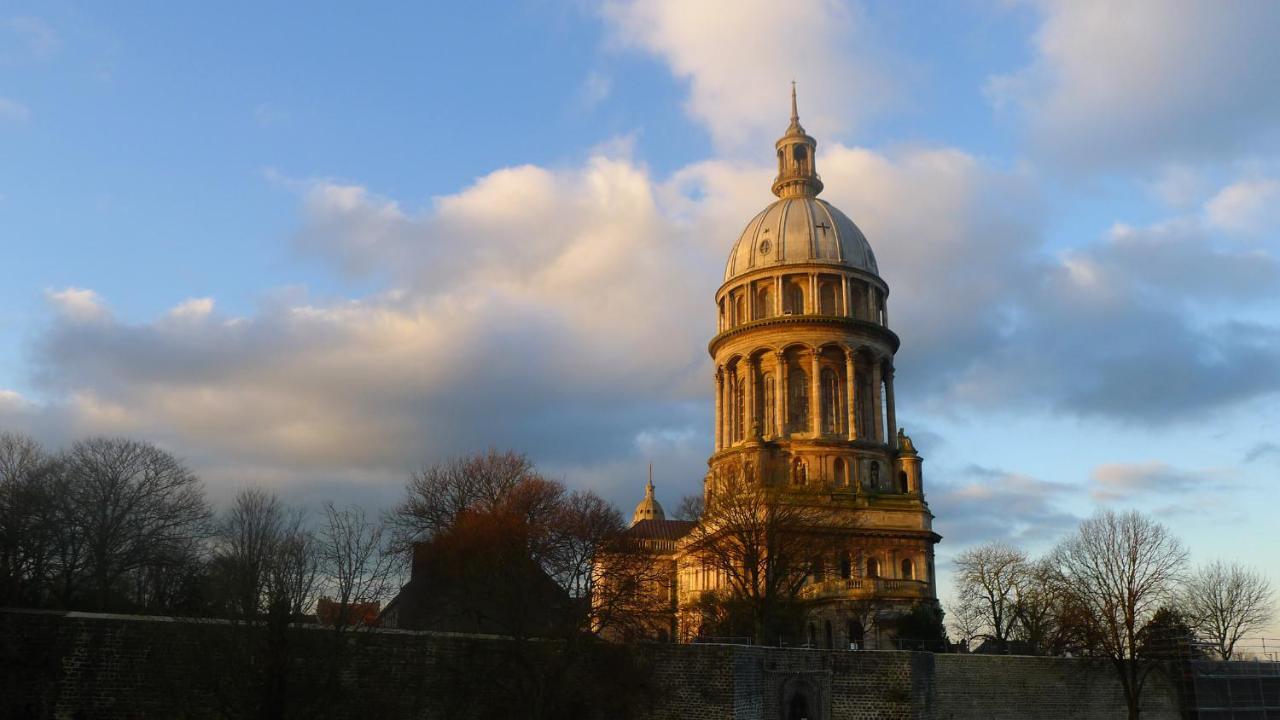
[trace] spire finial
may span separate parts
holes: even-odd
[[[791,82],[792,87],[791,92],[791,125],[796,126],[799,124],[798,115],[796,93],[796,83],[794,79]]]
[[[646,489],[648,494],[652,495],[654,489],[653,480],[653,473],[652,462],[650,462],[648,468],[648,483]]]

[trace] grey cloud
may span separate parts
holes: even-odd
[[[971,358],[948,390],[947,399],[977,406],[1033,407],[1074,415],[1146,423],[1195,423],[1207,413],[1280,391],[1280,326],[1233,319],[1223,307],[1274,307],[1280,271],[1275,255],[1266,249],[1237,250],[1192,221],[1174,221],[1137,229],[1125,229],[1068,253],[1055,264],[1029,269],[1039,282],[1011,300],[1013,310],[1007,331]]]
[[[1203,474],[1178,469],[1161,462],[1142,463],[1117,463],[1102,465],[1094,469],[1091,474],[1092,487],[1090,494],[1096,500],[1105,502],[1131,499],[1139,495],[1159,494],[1163,496],[1184,494],[1203,489],[1213,482]]]
[[[1256,444],[1249,449],[1245,455],[1245,462],[1251,463],[1267,457],[1275,456],[1280,458],[1280,444],[1273,442],[1262,442]]]
[[[1266,69],[1280,65],[1280,47],[1274,41],[1275,28],[1280,27],[1280,7],[1264,0],[1223,4],[1206,0],[1190,0],[1173,5],[1159,0],[1134,1],[1118,5],[1087,0],[1056,0],[1036,4],[1042,11],[1042,22],[1033,37],[1034,57],[1028,67],[990,79],[986,89],[997,108],[1012,109],[1025,119],[1031,142],[1060,167],[1091,169],[1160,164],[1179,159],[1203,160],[1276,146],[1280,98]]]
[[[947,546],[952,549],[995,539],[1023,542],[1049,541],[1077,524],[1079,518],[1059,505],[1079,492],[1073,485],[1046,481],[1000,469],[978,466],[970,466],[958,472],[927,482],[926,491],[931,507],[939,519],[934,528],[946,539]]]

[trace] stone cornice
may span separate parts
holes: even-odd
[[[890,291],[886,282],[875,274],[850,266],[839,261],[812,261],[810,262],[784,263],[770,264],[748,270],[723,283],[716,291],[715,298],[718,303],[727,291],[758,279],[780,275],[793,275],[814,272],[832,274],[843,274],[868,283],[880,289],[887,297]]]
[[[708,346],[709,352],[714,359],[718,345],[732,338],[759,329],[778,327],[789,325],[809,324],[842,326],[849,329],[860,331],[884,341],[891,347],[891,353],[896,353],[900,345],[900,340],[896,334],[887,328],[875,323],[845,316],[836,316],[809,314],[801,315],[784,315],[750,321],[724,331],[713,337]]]

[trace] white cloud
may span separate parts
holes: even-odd
[[[528,450],[547,468],[631,499],[634,489],[617,479],[633,463],[640,478],[649,458],[668,468],[672,497],[694,490],[706,466],[692,439],[710,435],[711,375],[704,345],[714,331],[713,297],[729,247],[746,221],[769,201],[770,165],[707,160],[658,179],[631,159],[599,153],[575,168],[524,166],[496,170],[461,190],[416,208],[356,185],[322,181],[285,183],[301,194],[301,219],[293,240],[298,250],[350,272],[383,278],[385,290],[369,297],[319,302],[302,295],[279,296],[243,318],[221,318],[210,298],[187,299],[154,323],[117,321],[92,291],[74,288],[49,294],[59,313],[35,346],[41,388],[77,431],[128,432],[157,439],[199,461],[223,484],[246,472],[275,481],[398,483],[415,463],[492,445]],[[1024,171],[995,171],[974,157],[950,148],[904,148],[888,154],[833,144],[818,158],[830,199],[866,231],[892,287],[890,318],[905,342],[898,359],[899,395],[950,409],[1049,406],[1071,414],[1147,418],[1222,404],[1272,391],[1270,366],[1280,345],[1263,327],[1198,328],[1172,299],[1256,298],[1274,287],[1275,262],[1218,248],[1193,223],[1121,228],[1059,261],[1043,256],[1037,181]],[[1032,497],[1058,490],[1010,473],[995,485],[969,482],[948,495],[963,508],[996,485],[1050,524],[1072,520],[1053,505],[1036,506]],[[1166,375],[1149,373],[1154,362],[1170,369]]]
[[[1256,146],[1262,138],[1274,139],[1280,115],[1280,94],[1275,92],[1271,69],[1280,66],[1280,46],[1274,39],[1280,24],[1280,5],[1266,0],[1243,0],[1226,4],[1209,0],[1136,0],[1120,3],[1103,0],[1044,0],[1034,3],[1042,14],[1042,22],[1034,37],[1034,60],[1022,70],[990,79],[986,90],[998,108],[1009,107],[1025,114],[1034,143],[1063,164],[1088,167],[1194,159],[1228,154]]]
[[[60,314],[66,318],[76,322],[84,322],[105,319],[109,314],[95,291],[83,288],[69,287],[58,291],[48,291],[47,296]]]
[[[1214,225],[1227,231],[1249,234],[1269,234],[1280,242],[1280,181],[1269,178],[1257,178],[1237,182],[1224,188],[1206,204],[1205,210],[1208,220]]]
[[[772,141],[787,126],[789,81],[798,81],[802,120],[810,133],[827,139],[886,105],[890,93],[885,54],[876,48],[874,33],[866,32],[866,20],[855,5],[825,0],[807,0],[783,3],[766,0],[736,0],[720,2],[686,2],[682,0],[613,0],[604,4],[603,14],[618,44],[643,49],[664,61],[674,76],[689,83],[688,113],[708,128],[718,148],[726,150],[754,149]]]
[[[352,184],[300,183],[302,220],[293,240],[299,250],[353,272],[385,277],[388,290],[368,298],[320,303],[298,296],[267,302],[257,312],[235,320],[220,319],[210,298],[186,299],[156,322],[128,323],[115,319],[94,292],[75,288],[49,294],[60,313],[36,343],[41,389],[88,431],[137,432],[220,466],[287,469],[297,478],[325,472],[399,479],[416,461],[494,444],[532,450],[546,466],[609,487],[602,475],[647,459],[673,464],[671,495],[692,491],[705,468],[702,454],[690,452],[691,437],[706,437],[710,427],[710,368],[704,345],[714,331],[713,297],[728,249],[743,224],[768,201],[769,166],[703,162],[656,180],[631,160],[599,155],[576,167],[553,170],[529,165],[498,170],[420,210]],[[907,291],[895,309],[912,340],[908,357],[928,358],[940,344],[927,335],[939,327],[958,334],[988,325],[985,317],[958,309],[962,302],[991,302],[1003,281],[955,283],[950,265],[967,256],[1000,271],[1028,246],[1018,217],[980,199],[989,191],[1009,198],[1019,179],[983,170],[973,158],[948,150],[911,150],[892,157],[837,145],[822,166],[834,185],[879,189],[873,197],[853,202],[854,193],[831,198],[861,220]],[[973,348],[947,347],[951,362]]]
[[[24,104],[10,98],[0,97],[0,120],[4,120],[16,122],[24,122],[30,118],[30,109]]]
[[[191,298],[173,307],[167,314],[168,318],[178,321],[192,321],[205,318],[213,312],[215,304],[213,298]]]

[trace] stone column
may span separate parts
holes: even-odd
[[[885,385],[887,417],[888,426],[887,430],[889,443],[893,448],[897,449],[897,431],[895,413],[895,404],[893,380],[894,378],[894,370],[891,365],[885,375]]]
[[[846,389],[847,427],[847,436],[849,440],[856,440],[858,432],[857,419],[856,365],[854,351],[846,348],[846,366],[847,378]]]
[[[724,447],[723,436],[723,406],[724,384],[724,374],[722,368],[717,368],[715,375],[716,388],[715,405],[715,449],[719,450]]]
[[[775,408],[775,419],[774,436],[780,438],[786,436],[786,409],[787,385],[787,368],[785,354],[777,351],[776,355],[778,367],[775,379],[775,394],[774,398]]]
[[[784,285],[782,275],[775,276],[775,303],[776,309],[775,316],[782,316],[784,307]]]
[[[886,295],[883,302],[883,326],[887,328],[889,325],[887,305],[887,295]]]
[[[813,437],[820,437],[822,428],[821,423],[821,394],[819,352],[815,349],[811,356],[810,399],[810,420]]]
[[[745,363],[745,369],[747,376],[747,380],[745,396],[744,421],[744,440],[756,440],[759,436],[759,419],[756,415],[757,404],[756,400],[758,389],[757,375],[755,366],[757,361],[752,358],[748,358]]]
[[[880,358],[873,359],[871,371],[872,379],[872,396],[875,430],[872,436],[875,441],[881,443],[885,442],[884,433],[884,422],[882,404],[882,371]]]
[[[809,274],[809,297],[810,295],[809,312],[812,314],[818,314],[820,311],[818,292],[818,282],[816,274]]]
[[[846,316],[852,316],[850,310],[851,306],[850,301],[850,289],[848,276],[841,274],[841,303],[840,314]]]

